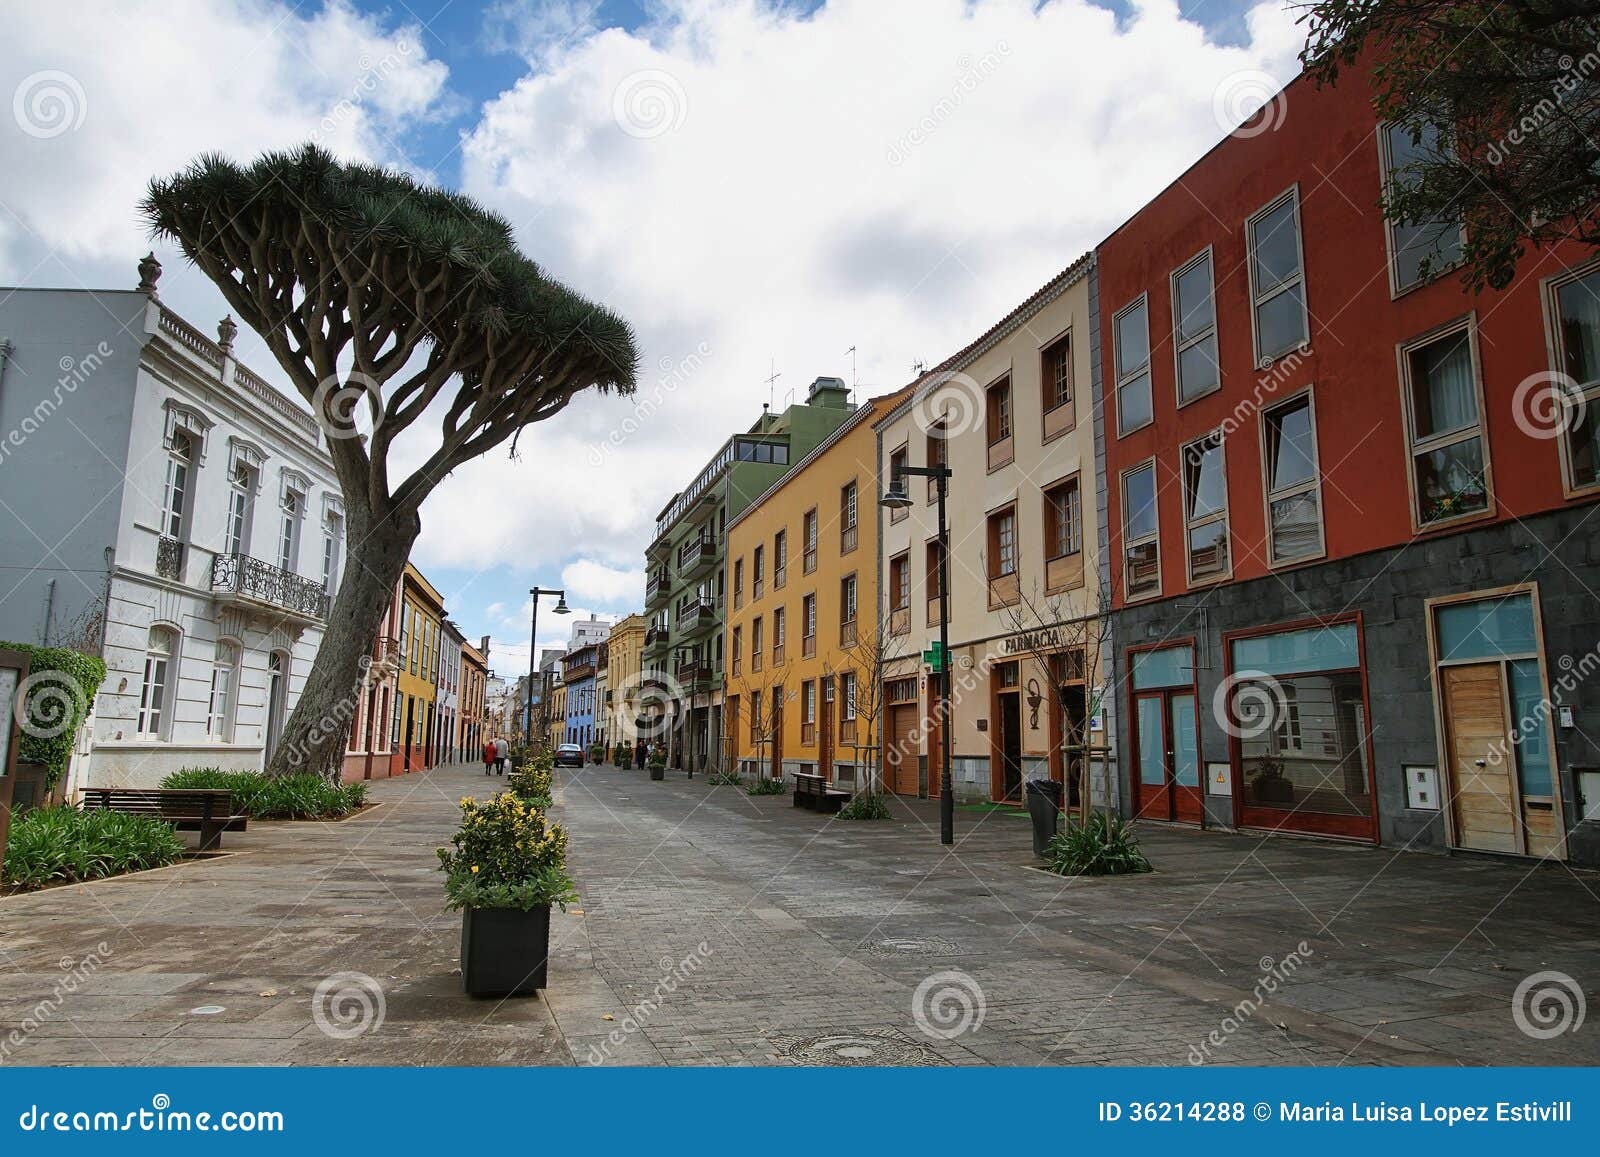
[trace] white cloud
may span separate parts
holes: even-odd
[[[610,605],[642,603],[645,583],[643,568],[630,569],[609,567],[592,559],[582,558],[566,566],[562,573],[563,587],[575,598],[598,601]]]

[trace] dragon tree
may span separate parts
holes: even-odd
[[[633,331],[623,318],[556,281],[516,247],[509,222],[462,195],[426,186],[406,174],[340,161],[311,144],[241,166],[222,156],[204,155],[183,172],[152,182],[141,208],[156,236],[169,239],[216,284],[234,311],[259,334],[322,428],[346,508],[347,561],[313,668],[266,771],[276,776],[302,770],[337,776],[348,736],[349,707],[389,599],[420,530],[422,505],[435,486],[454,469],[555,415],[586,389],[632,393],[639,361]],[[415,424],[414,438],[432,453],[405,477],[391,478],[390,448]]]

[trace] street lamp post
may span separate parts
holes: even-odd
[[[530,655],[528,677],[525,699],[524,742],[531,747],[533,743],[532,730],[532,712],[533,692],[537,663],[537,615],[539,598],[543,595],[554,595],[558,597],[558,603],[553,609],[553,613],[563,615],[571,613],[564,600],[564,590],[534,587],[530,591],[531,600]]]
[[[695,698],[698,690],[699,672],[698,659],[690,648],[680,648],[675,654],[676,661],[681,664],[688,658],[695,662],[690,681],[689,694],[684,727],[684,761],[687,780],[693,778],[693,763],[695,716]]]
[[[941,739],[940,800],[940,838],[943,845],[953,845],[954,807],[948,722],[950,717],[950,656],[948,642],[949,603],[948,548],[946,517],[947,483],[953,472],[943,464],[924,467],[902,466],[881,500],[881,505],[891,509],[903,509],[913,505],[903,479],[908,476],[933,478],[936,483],[937,505],[937,527],[940,612],[939,635]]]

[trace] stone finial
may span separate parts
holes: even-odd
[[[156,286],[163,268],[152,252],[139,262],[138,269],[140,280],[137,289],[153,297],[158,296]]]
[[[217,328],[220,346],[223,351],[231,352],[239,327],[230,314],[220,321]]]

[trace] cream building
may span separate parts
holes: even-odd
[[[883,694],[886,787],[905,795],[938,796],[941,742],[952,742],[952,785],[959,800],[1021,801],[1025,780],[1052,777],[1077,796],[1088,748],[1099,747],[1106,732],[1096,689],[1108,647],[1106,619],[1098,613],[1100,583],[1093,374],[1094,264],[1088,254],[1060,273],[986,333],[921,379],[914,392],[876,423],[881,477],[886,485],[899,466],[945,461],[951,469],[948,508],[952,705],[948,724],[939,726],[939,676],[921,656],[938,639],[937,521],[932,480],[907,479],[910,509],[876,509],[880,521],[881,613],[894,629],[908,633],[907,658],[886,667]],[[1105,769],[1096,765],[1089,776],[1099,786]]]

